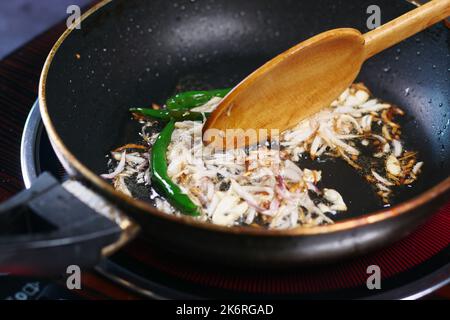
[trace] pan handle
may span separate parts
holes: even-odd
[[[95,193],[84,187],[79,182],[69,180],[61,185],[50,173],[43,173],[33,184],[31,188],[21,192],[4,203],[0,204],[0,272],[5,272],[21,275],[57,275],[65,272],[69,266],[74,265],[84,268],[95,266],[105,253],[125,242],[124,237],[128,239],[137,232],[133,224],[114,207],[108,206],[99,196],[95,205],[91,205],[77,195],[77,190],[84,188],[80,193],[91,198],[95,198]],[[107,212],[109,216],[99,213],[99,211]],[[103,211],[96,209],[103,207]]]

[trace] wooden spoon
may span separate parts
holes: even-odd
[[[234,137],[225,141],[225,129],[274,129],[281,132],[296,125],[299,121],[317,112],[322,108],[330,105],[356,78],[364,61],[376,54],[450,16],[450,0],[434,0],[406,14],[363,35],[358,30],[349,28],[335,29],[322,33],[299,44],[271,60],[251,74],[227,95],[207,120],[203,130],[205,143],[218,142],[217,133],[221,138],[221,144],[226,143],[227,148],[253,144],[267,137],[263,134],[245,134],[245,139]]]

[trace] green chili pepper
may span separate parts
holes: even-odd
[[[189,197],[171,180],[167,173],[167,164],[166,155],[167,149],[170,143],[172,134],[175,128],[175,121],[171,120],[160,133],[152,148],[151,163],[152,180],[159,190],[163,192],[169,203],[170,203],[184,214],[192,216],[196,216],[200,215],[197,205],[193,203]]]
[[[180,93],[177,94],[166,101],[166,107],[171,110],[182,110],[194,108],[202,105],[206,103],[214,97],[218,97],[222,98],[230,92],[231,88],[221,89],[206,91],[192,91]]]
[[[187,110],[169,110],[165,109],[157,110],[145,108],[131,108],[130,111],[136,113],[155,119],[166,121],[174,120],[179,121],[184,121],[188,120],[197,121],[202,121],[204,118],[209,116],[209,113],[191,112]]]

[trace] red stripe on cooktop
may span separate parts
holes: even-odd
[[[385,279],[406,271],[424,262],[450,245],[450,202],[445,207],[441,209],[422,226],[408,237],[388,247],[374,253],[347,261],[332,265],[296,269],[296,270],[270,272],[261,270],[251,271],[245,271],[230,269],[211,270],[210,268],[187,261],[181,261],[174,257],[170,257],[155,250],[148,243],[141,241],[136,241],[126,249],[126,252],[139,261],[170,276],[198,285],[247,293],[268,294],[287,294],[316,293],[360,286],[365,284],[368,276],[366,270],[369,265],[377,265],[381,268],[382,276]]]

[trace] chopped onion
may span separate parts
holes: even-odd
[[[375,178],[376,179],[383,184],[387,186],[394,186],[394,183],[391,182],[384,178],[375,171],[373,170],[371,170],[372,173]]]
[[[386,161],[386,168],[389,173],[395,176],[399,176],[401,173],[402,172],[400,163],[398,159],[392,154],[390,155],[389,155]]]
[[[403,151],[403,148],[401,142],[397,140],[393,140],[392,142],[393,150],[394,148],[394,153],[393,153],[396,158],[400,157]]]
[[[415,164],[412,170],[412,171],[414,174],[418,174],[422,167],[424,163],[423,162],[419,162]]]
[[[119,163],[113,172],[108,174],[102,174],[101,177],[105,179],[112,179],[116,177],[118,175],[124,170],[126,162],[126,152],[125,150],[122,154],[121,158]]]
[[[346,211],[347,207],[343,200],[342,196],[336,190],[332,189],[326,189],[325,187],[324,192],[324,196],[326,200],[332,203],[330,207],[331,210],[340,211]]]

